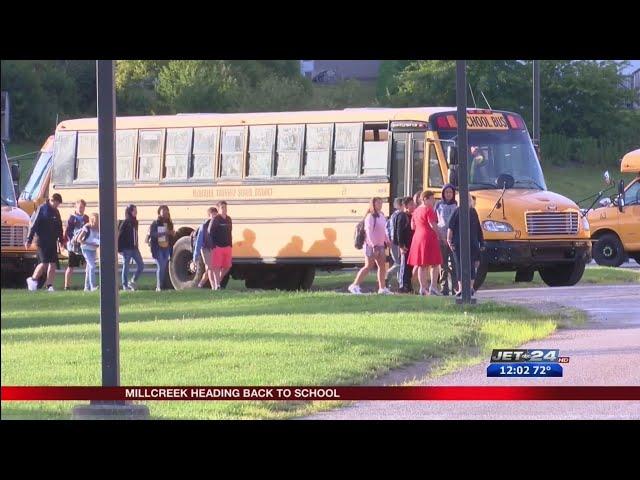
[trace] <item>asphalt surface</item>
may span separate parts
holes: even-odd
[[[514,385],[577,386],[640,386],[640,284],[613,286],[587,286],[479,291],[478,300],[491,299],[503,302],[511,302],[547,311],[565,306],[581,309],[589,315],[589,321],[581,326],[561,329],[546,339],[525,344],[522,348],[559,348],[561,356],[570,356],[570,363],[564,366],[564,378],[486,378],[487,362],[432,380],[427,379],[429,365],[416,364],[399,373],[392,372],[384,379],[371,383],[376,385],[401,383],[403,378],[418,372],[423,375],[419,385],[460,386]],[[631,401],[429,401],[362,401],[343,408],[317,414],[307,419],[484,419],[640,419],[640,402]],[[510,345],[496,345],[495,348],[516,348]]]

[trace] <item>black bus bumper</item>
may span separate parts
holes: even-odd
[[[591,260],[591,240],[578,240],[574,241],[519,241],[515,242],[509,241],[485,241],[485,249],[482,253],[482,262],[487,264],[489,271],[499,271],[532,270],[564,263],[574,263],[582,258],[588,264]]]

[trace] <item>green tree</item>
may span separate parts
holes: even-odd
[[[169,61],[151,60],[121,60],[116,62],[116,72],[115,77],[118,114],[135,114],[140,115],[162,113],[168,109],[166,105],[162,105],[156,90],[160,70],[167,65]]]
[[[235,108],[240,104],[241,94],[238,81],[229,65],[223,61],[187,60],[172,60],[160,69],[156,89],[159,96],[168,106],[169,112],[224,112]]]

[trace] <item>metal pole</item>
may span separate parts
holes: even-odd
[[[115,84],[114,60],[97,60],[98,133],[99,187],[99,202],[101,241],[100,250],[100,307],[102,362],[102,386],[120,386],[119,357],[119,316],[117,272],[117,236],[116,232],[117,212],[116,170],[115,153]]]
[[[120,387],[119,349],[119,303],[117,273],[117,194],[115,150],[115,72],[113,60],[97,60],[96,65],[98,123],[98,155],[100,235],[100,308],[102,366],[102,387]],[[129,403],[122,401],[93,401],[88,405],[78,405],[73,410],[73,418],[82,420],[95,419],[149,419],[149,409],[144,405]]]
[[[540,145],[540,71],[539,60],[533,60],[533,138],[534,145]]]
[[[460,241],[462,294],[461,303],[466,304],[471,303],[471,274],[470,243],[468,171],[468,157],[466,113],[467,101],[466,60],[457,60],[456,65],[456,90],[457,112],[458,164],[458,181],[460,201]]]

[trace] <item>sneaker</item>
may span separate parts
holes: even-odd
[[[84,292],[89,292],[92,290],[86,287],[84,288]]]
[[[436,289],[430,288],[429,291],[429,295],[439,296],[443,295],[438,291]]]
[[[54,292],[55,290],[53,286],[52,285],[48,287],[47,290],[49,292]]]
[[[97,286],[96,286],[92,288],[91,287],[91,291],[96,291],[100,288]]]
[[[136,282],[132,280],[129,283],[129,290],[134,291],[136,290]]]
[[[26,280],[27,286],[29,291],[36,291],[38,286],[38,282],[31,277],[28,277]]]
[[[386,287],[382,289],[380,289],[378,290],[378,294],[391,295],[393,295],[393,292],[390,291],[388,287],[387,289]]]
[[[362,292],[359,285],[358,285],[353,284],[348,287],[348,291],[353,294],[360,295],[358,294],[362,294]]]
[[[428,295],[428,291],[424,289],[419,289],[418,295],[422,296],[426,296]]]
[[[156,292],[160,292],[163,290],[159,287],[157,287],[156,290]]]

